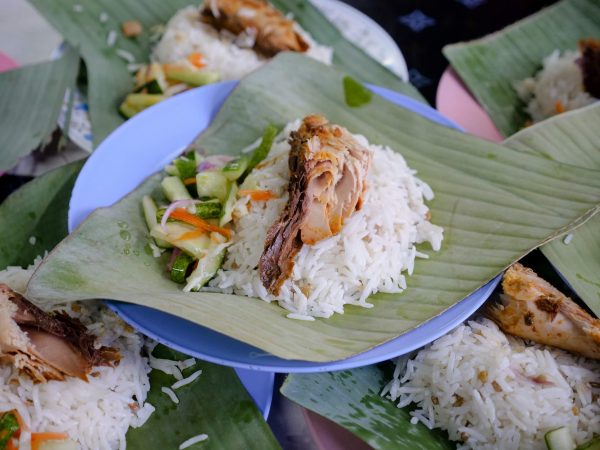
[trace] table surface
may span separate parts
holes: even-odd
[[[495,31],[554,2],[550,0],[349,0],[345,1],[374,19],[392,36],[402,51],[408,67],[410,80],[433,106],[435,102],[435,94],[440,77],[448,64],[441,52],[443,46],[450,43],[474,39]],[[0,5],[0,50],[22,65],[45,61],[61,41],[61,36],[47,24],[25,0],[1,0]],[[310,436],[301,408],[279,395],[275,395],[269,420],[269,424],[285,450],[313,450],[317,448]],[[0,178],[0,201],[30,178],[6,175]],[[283,381],[284,375],[276,375],[276,390]]]

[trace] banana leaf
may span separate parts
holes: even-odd
[[[20,158],[29,154],[52,132],[57,125],[57,120],[67,88],[73,87],[77,73],[79,59],[76,51],[71,48],[67,47],[62,57],[54,61],[46,62],[0,73],[0,149],[0,172],[13,168]]]
[[[192,447],[197,448],[223,450],[237,449],[260,450],[281,449],[261,414],[237,377],[233,369],[197,360],[195,365],[185,370],[183,376],[188,376],[198,370],[202,370],[202,374],[192,383],[175,391],[180,403],[176,405],[161,391],[161,387],[170,387],[176,381],[174,377],[157,370],[152,370],[150,377],[151,388],[147,400],[157,409],[141,428],[130,428],[127,434],[127,448],[131,450],[164,449],[176,449],[186,440],[200,434],[208,434],[208,439]],[[154,357],[176,360],[188,359],[185,355],[159,344],[153,351]]]
[[[0,232],[4,238],[0,241],[0,271],[9,266],[18,266],[27,267],[37,256],[49,251],[68,234],[67,223],[68,204],[72,189],[83,162],[78,161],[61,167],[27,183],[4,200],[0,207]]]
[[[96,0],[92,2],[82,2],[78,0],[28,0],[72,45],[79,48],[87,67],[88,79],[88,95],[94,145],[98,145],[111,131],[124,121],[117,111],[122,99],[133,89],[133,78],[127,69],[127,62],[117,55],[117,49],[125,50],[133,56],[136,62],[147,62],[151,51],[150,30],[153,26],[166,23],[178,9],[198,2],[187,0]],[[342,37],[341,33],[315,8],[307,0],[275,0],[273,4],[285,13],[291,12],[299,23],[321,43],[333,46],[335,53],[335,63],[364,81],[389,87],[424,101],[416,89],[409,84],[404,82],[361,50]],[[134,39],[127,39],[120,34],[121,23],[132,19],[138,20],[144,27],[144,33]],[[118,39],[113,47],[109,47],[107,37],[111,30],[118,32]],[[108,14],[108,20],[102,22],[99,18],[102,13]]]
[[[578,39],[590,37],[600,38],[600,3],[596,0],[564,0],[498,32],[477,40],[465,43],[458,43],[444,47],[443,52],[453,67],[478,101],[485,109],[501,133],[506,137],[512,135],[523,127],[528,117],[523,108],[524,104],[519,98],[513,87],[513,83],[534,75],[541,67],[544,58],[556,49],[565,50],[576,50]]]
[[[290,374],[279,391],[287,398],[343,426],[377,450],[450,450],[456,448],[440,430],[430,430],[421,423],[414,425],[410,423],[411,418],[408,408],[399,409],[394,403],[379,395],[383,387],[391,378],[391,373],[376,365],[350,370],[309,374]]]
[[[520,132],[505,141],[505,145],[518,150],[536,153],[553,160],[580,166],[600,169],[600,130],[597,126],[600,122],[600,102],[588,107],[557,116]],[[542,252],[569,283],[572,288],[595,314],[600,318],[600,217],[596,216],[580,227],[572,232],[572,240],[568,244],[559,238],[541,247]]]
[[[147,232],[140,208],[141,197],[157,188],[161,175],[153,176],[115,205],[97,210],[72,234],[53,251],[34,276],[29,286],[29,293],[33,298],[66,299],[107,298],[142,304],[178,315],[286,359],[329,361],[350,357],[396,337],[438,315],[481,286],[532,249],[582,224],[597,212],[600,199],[600,172],[559,163],[546,158],[502,147],[433,123],[376,95],[362,107],[350,107],[345,102],[346,74],[295,54],[284,54],[242,81],[225,102],[212,124],[194,144],[211,153],[234,153],[259,137],[267,123],[281,124],[315,111],[321,112],[331,120],[367,137],[373,143],[388,144],[404,155],[409,164],[434,190],[436,197],[430,204],[434,223],[445,227],[445,238],[441,251],[417,262],[406,291],[400,294],[378,294],[371,297],[374,309],[347,307],[344,315],[309,322],[286,319],[287,312],[276,305],[241,296],[212,293],[184,293],[164,275],[163,262],[146,254]],[[124,252],[118,222],[129,224],[131,251]]]

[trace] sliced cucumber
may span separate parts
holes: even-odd
[[[234,181],[240,178],[244,173],[248,167],[250,160],[250,156],[246,155],[243,155],[231,161],[224,166],[222,170],[225,177],[230,181]]]
[[[221,217],[223,208],[221,203],[217,200],[212,200],[204,202],[195,205],[195,215],[203,219],[213,219]]]
[[[150,94],[134,93],[126,96],[125,103],[134,108],[139,108],[140,110],[148,107],[158,103],[165,99],[166,97],[162,95],[156,94]]]
[[[228,181],[221,171],[206,171],[196,174],[196,180],[197,192],[199,197],[217,198],[219,201],[224,202],[227,196],[228,190]]]
[[[134,93],[128,95],[119,107],[119,111],[127,120],[146,108],[155,104],[161,101],[165,98],[163,95],[151,94]]]
[[[172,268],[170,272],[170,277],[172,281],[179,283],[184,283],[186,278],[187,273],[189,266],[193,263],[193,258],[186,253],[182,252],[183,253],[179,254],[173,263]]]
[[[165,196],[172,202],[180,200],[186,200],[192,198],[189,193],[187,189],[180,178],[175,176],[170,176],[164,178],[161,183]]]
[[[600,450],[600,436],[593,439],[592,440],[582,444],[575,449],[577,450]]]
[[[278,133],[278,128],[271,124],[266,127],[263,133],[261,141],[258,147],[252,152],[250,156],[250,160],[247,169],[247,173],[249,173],[261,162],[267,157],[272,147],[274,140]]]
[[[183,234],[194,230],[194,228],[185,225],[178,222],[168,222],[165,226],[167,232],[159,225],[155,226],[151,231],[151,236],[156,239],[160,239],[169,243],[179,248],[194,258],[198,259],[206,254],[207,249],[209,249],[212,243],[209,236],[205,234],[195,238],[181,240],[179,239]]]
[[[119,108],[119,113],[126,119],[128,119],[132,117],[136,114],[142,110],[131,106],[125,101],[123,102],[122,102]]]
[[[546,445],[548,450],[575,450],[577,446],[575,441],[568,427],[561,427],[554,430],[547,432],[544,437]]]
[[[174,68],[167,71],[166,74],[167,78],[176,81],[182,82],[190,86],[205,86],[203,85],[214,83],[220,80],[220,77],[218,73],[206,71],[199,71],[183,68]]]
[[[155,93],[163,93],[168,86],[164,72],[161,64],[157,63],[151,63],[149,69],[147,77],[148,82],[154,81],[158,86],[157,86],[160,91]]]
[[[142,200],[142,205],[147,226],[149,231],[153,231],[151,230],[158,225],[157,213],[158,209],[154,201],[151,197],[146,195]],[[155,241],[158,246],[164,248],[169,248],[173,246],[165,241],[160,239],[155,239]]]
[[[204,286],[213,278],[223,262],[226,250],[223,250],[217,253],[208,254],[199,260],[196,268],[187,279],[187,283],[183,290],[187,292],[197,291]]]
[[[236,181],[229,182],[229,186],[227,198],[223,206],[222,213],[221,218],[220,216],[219,226],[223,227],[225,224],[229,223],[232,219],[232,214],[235,203],[237,198],[238,187]]]
[[[164,92],[160,85],[158,81],[154,79],[137,87],[133,92],[136,93],[144,93],[143,91],[145,91],[145,93],[153,94],[163,94]]]
[[[174,164],[177,169],[179,177],[183,180],[190,178],[194,178],[196,175],[196,164],[195,160],[189,159],[186,157],[180,157],[175,160]]]
[[[175,165],[173,164],[169,164],[164,169],[167,174],[173,176],[179,176],[179,173]]]

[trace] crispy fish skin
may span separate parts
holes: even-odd
[[[110,347],[95,348],[95,337],[87,333],[87,328],[78,320],[70,317],[64,312],[46,313],[4,284],[0,284],[0,361],[11,363],[17,368],[28,375],[36,382],[45,382],[51,380],[63,381],[66,375],[86,380],[93,366],[117,364],[121,357],[117,349]]]
[[[593,359],[600,359],[600,320],[593,318],[573,301],[540,277],[532,270],[517,263],[510,267],[505,273],[502,284],[504,292],[499,303],[488,307],[486,313],[504,332],[547,345],[571,351]]]
[[[340,232],[344,222],[350,215],[361,208],[366,187],[365,180],[372,157],[371,151],[359,144],[345,128],[331,124],[323,116],[314,115],[305,117],[298,131],[291,133],[289,141],[291,146],[289,157],[290,179],[288,188],[289,196],[286,206],[281,215],[268,231],[264,250],[259,262],[259,271],[262,283],[271,294],[278,295],[280,288],[293,270],[295,257],[304,244],[313,245],[320,241]]]
[[[259,0],[206,0],[200,16],[202,21],[211,25],[219,30],[225,29],[236,35],[248,30],[256,31],[255,50],[270,58],[283,51],[305,52],[309,47],[308,43],[294,30],[294,22],[288,19],[279,11],[265,1]]]
[[[580,40],[578,44],[582,56],[580,61],[583,76],[584,90],[594,97],[600,98],[600,40],[590,38]]]

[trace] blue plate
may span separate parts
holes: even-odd
[[[208,126],[237,82],[225,82],[204,87],[181,94],[143,111],[114,131],[89,158],[76,181],[70,203],[69,224],[70,231],[85,219],[94,209],[112,204],[134,189],[151,174],[161,170],[189,144],[198,134]],[[320,363],[282,359],[239,341],[188,321],[150,308],[119,302],[110,302],[112,307],[126,321],[145,334],[171,347],[204,360],[238,368],[272,372],[310,372],[340,370],[372,364],[401,355],[421,347],[448,332],[475,312],[489,296],[499,281],[499,276],[468,297],[433,319],[393,340],[351,358],[334,362]],[[378,94],[398,105],[411,110],[435,122],[454,128],[459,128],[430,107],[395,92],[382,88],[370,87]]]

